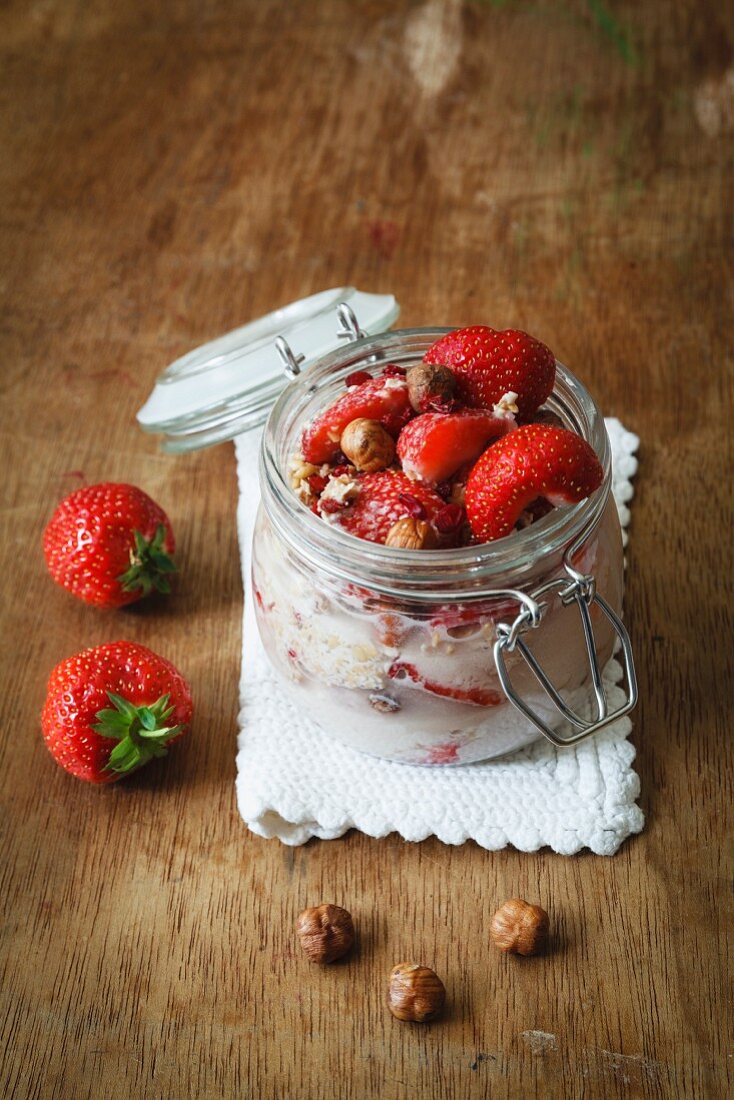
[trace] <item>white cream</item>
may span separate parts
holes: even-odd
[[[270,657],[284,673],[294,697],[326,731],[353,747],[388,758],[419,763],[456,763],[484,759],[516,749],[538,738],[536,730],[505,700],[494,665],[495,622],[449,626],[418,620],[406,614],[381,613],[366,607],[358,590],[330,594],[317,589],[318,577],[307,580],[293,569],[280,544],[266,525],[258,535],[256,576],[261,603],[259,613],[261,633]],[[539,628],[525,635],[529,645],[557,688],[571,694],[576,706],[588,695],[590,677],[586,650],[577,609],[555,603],[550,607]],[[596,574],[599,590],[616,607],[620,606],[622,577],[619,529],[613,503],[576,566]],[[508,668],[519,693],[551,720],[554,715],[534,676],[516,653],[508,658]],[[426,690],[425,683],[461,693],[496,692],[498,704],[484,707]],[[594,627],[601,665],[612,655],[613,634],[604,616],[593,611]],[[390,674],[396,663],[410,667],[400,678]]]

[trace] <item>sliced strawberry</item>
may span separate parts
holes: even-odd
[[[505,433],[516,425],[513,417],[497,416],[483,410],[466,409],[452,413],[428,412],[418,416],[403,428],[398,439],[397,452],[404,471],[411,477],[435,484],[447,480],[466,462],[474,459],[482,452],[489,440]]]
[[[428,749],[424,764],[449,764],[458,762],[460,745],[454,741],[448,741],[434,746]]]
[[[455,503],[445,504],[443,509],[435,516],[434,522],[439,533],[448,535],[458,531],[464,523],[466,519],[466,515],[465,508],[461,505]]]
[[[531,336],[519,330],[496,331],[487,326],[477,325],[451,332],[438,340],[424,356],[424,362],[447,365],[456,376],[457,394],[469,406],[490,409],[509,391],[516,392],[519,414],[526,418],[545,402],[552,390],[555,378],[555,358],[549,348]]]
[[[361,371],[356,371],[347,376],[345,380],[345,384],[348,389],[352,387],[363,383],[372,379],[372,376],[369,372],[360,370]]]
[[[384,612],[377,615],[374,625],[378,637],[381,644],[390,648],[397,648],[402,643],[410,628],[407,620],[400,615],[388,612]]]
[[[328,483],[328,478],[315,474],[310,476],[306,479],[310,490],[313,495],[316,496],[320,495],[326,487]]]
[[[366,380],[351,388],[326,409],[304,430],[302,438],[302,452],[306,461],[316,465],[334,461],[340,452],[339,442],[343,431],[352,420],[363,418],[379,421],[392,436],[397,437],[401,429],[414,414],[408,398],[407,384],[401,376]]]
[[[444,628],[448,633],[455,632],[456,637],[467,635],[472,631],[477,632],[483,625],[495,621],[496,610],[500,605],[498,600],[472,602],[441,605],[431,616],[430,623],[433,628]]]
[[[451,698],[457,701],[486,707],[498,705],[504,701],[505,697],[495,690],[476,687],[462,688],[444,685],[424,678],[413,664],[407,662],[395,661],[390,668],[387,674],[394,679],[403,679],[407,676],[411,680],[430,693],[443,697]]]
[[[416,501],[425,510],[425,518],[430,522],[435,514],[445,506],[441,497],[427,486],[413,481],[400,471],[390,469],[362,476],[359,480],[359,489],[355,500],[337,516],[335,522],[344,529],[357,537],[378,543],[384,543],[390,529],[398,520],[414,514]]]
[[[434,630],[443,630],[452,639],[460,641],[465,638],[472,637],[486,627],[493,627],[496,623],[508,622],[512,623],[517,616],[520,606],[517,601],[496,599],[441,605],[432,615],[429,621],[430,627]],[[491,629],[488,636],[492,638],[494,633]]]
[[[540,496],[554,505],[574,503],[584,499],[597,489],[603,480],[603,469],[594,451],[584,439],[568,430],[545,425],[530,424],[518,428],[490,446],[479,459],[470,474],[466,489],[466,510],[473,534],[481,541],[490,541],[510,534],[522,512]]]

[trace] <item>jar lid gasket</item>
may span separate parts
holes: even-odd
[[[368,294],[349,287],[334,288],[291,303],[192,350],[166,367],[136,418],[144,431],[164,435],[163,449],[172,452],[190,451],[228,440],[263,423],[274,401],[288,382],[276,341],[286,340],[304,369],[340,346],[345,334],[339,311],[340,304],[346,303],[364,335],[375,335],[388,329],[400,315],[395,296]]]

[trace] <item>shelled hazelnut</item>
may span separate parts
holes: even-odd
[[[395,445],[393,439],[378,421],[365,418],[357,418],[349,423],[342,433],[340,440],[341,450],[358,470],[369,473],[384,469],[391,465],[395,456]]]
[[[543,950],[547,942],[549,926],[549,918],[547,912],[540,907],[529,903],[522,899],[516,898],[507,901],[495,912],[490,924],[490,936],[495,945],[502,951],[527,956],[538,954]]]
[[[380,713],[387,714],[393,714],[401,710],[401,704],[390,696],[377,693],[373,693],[368,696],[368,700],[371,706]]]
[[[433,403],[440,404],[450,402],[454,395],[456,382],[454,374],[448,367],[438,364],[431,364],[421,363],[412,367],[407,371],[406,378],[410,403],[417,412],[427,412]]]
[[[396,522],[390,529],[386,537],[385,543],[387,547],[410,549],[431,549],[436,547],[438,543],[436,532],[432,525],[426,521],[412,517],[404,517]]]
[[[332,904],[324,904],[304,909],[297,918],[296,929],[303,950],[311,961],[322,964],[328,964],[345,956],[353,947],[355,935],[351,914],[347,910]]]
[[[402,1021],[417,1022],[426,1022],[435,1018],[444,1006],[446,993],[443,983],[432,969],[415,963],[402,963],[395,966],[391,972],[388,993],[388,1007],[393,1016]]]

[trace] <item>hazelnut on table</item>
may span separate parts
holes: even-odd
[[[351,950],[355,938],[354,927],[351,915],[347,910],[332,904],[323,904],[319,906],[304,909],[297,918],[296,931],[305,954],[311,961],[322,964],[327,964],[342,958]]]
[[[427,1022],[435,1018],[444,1006],[446,993],[443,983],[432,969],[415,963],[402,963],[396,965],[391,972],[388,990],[388,1007],[393,1016],[402,1021],[415,1022]]]
[[[495,945],[502,951],[527,956],[538,954],[545,948],[548,939],[549,919],[547,912],[540,907],[518,898],[507,900],[495,913],[490,924],[490,936]]]

